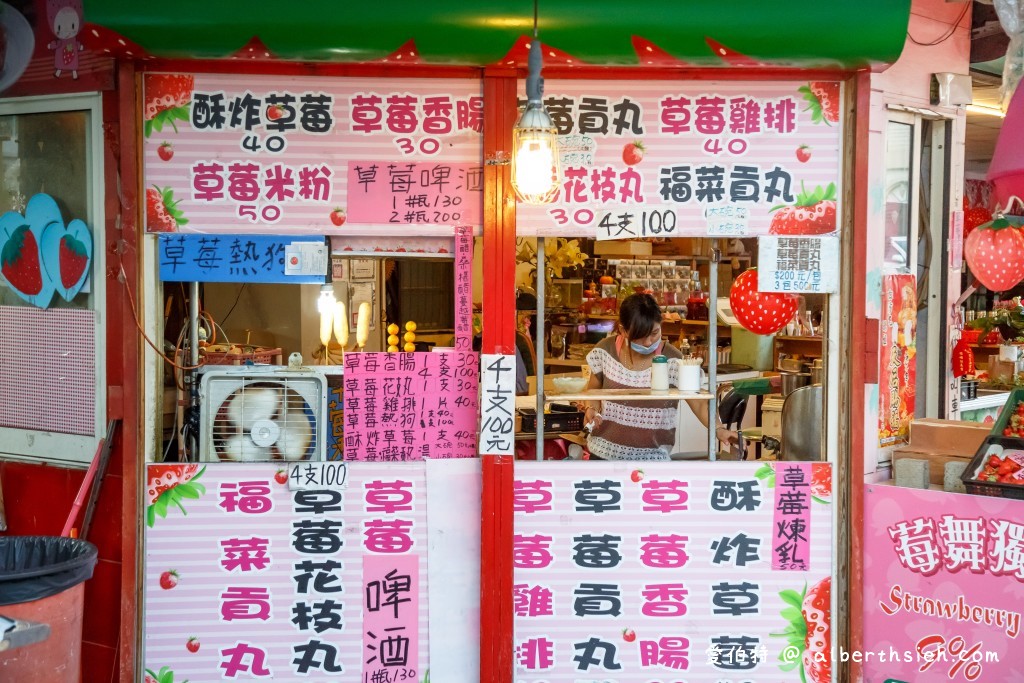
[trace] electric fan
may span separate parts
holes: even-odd
[[[326,400],[326,377],[314,368],[264,368],[243,366],[230,368],[208,368],[203,371],[200,388],[201,436],[200,461],[291,461],[323,459]]]

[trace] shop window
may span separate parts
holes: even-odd
[[[437,262],[411,259],[398,264],[396,270],[398,282],[398,313],[395,319],[402,320],[415,320],[422,330],[437,331],[453,330],[454,321],[454,270],[452,261]]]
[[[48,232],[28,245],[22,237],[18,253],[28,264],[21,275],[8,264],[0,283],[0,445],[0,456],[71,464],[89,462],[105,421],[104,386],[103,278],[95,275],[103,272],[102,187],[99,96],[49,97],[0,102],[0,214],[25,214],[27,205],[41,193],[50,197],[59,210],[64,229],[74,218],[83,221],[89,230],[73,233],[78,238],[91,240],[92,262],[81,290],[73,294],[59,288],[43,309],[19,294],[15,288],[33,293],[35,279],[61,279],[64,256],[49,248]],[[9,230],[0,230],[0,242],[11,247],[4,252],[9,258],[14,247]],[[3,223],[8,229],[17,225],[10,218]]]

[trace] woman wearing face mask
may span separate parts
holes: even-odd
[[[622,301],[619,314],[618,333],[599,342],[586,358],[592,374],[587,389],[649,389],[651,385],[651,366],[653,358],[659,354],[671,359],[682,358],[680,351],[661,340],[662,313],[655,299],[647,294],[633,294]],[[678,401],[627,401],[615,402],[606,400],[601,404],[585,404],[585,424],[593,424],[587,446],[594,457],[611,460],[668,460],[674,443],[677,420]],[[703,425],[708,426],[708,403],[704,401],[686,401]],[[736,434],[718,427],[719,441],[731,443],[736,442]],[[670,384],[675,385],[677,364],[671,363],[670,367]]]

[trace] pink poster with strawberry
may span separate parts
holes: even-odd
[[[146,230],[152,232],[315,234],[342,236],[413,235],[449,238],[454,224],[481,225],[483,185],[482,143],[483,101],[479,79],[396,78],[392,79],[149,73],[144,76],[143,149],[146,201]],[[388,211],[372,198],[386,196]]]
[[[354,683],[370,680],[428,682],[428,654],[426,476],[424,463],[360,463],[346,467],[346,475],[321,488],[292,488],[303,477],[269,464],[148,464],[144,500],[147,512],[144,582],[144,668],[149,679],[163,683],[222,680],[325,680]]]
[[[917,314],[916,277],[910,274],[884,275],[882,281],[882,304],[880,325],[879,382],[879,445],[883,448],[906,442],[909,437],[910,422],[914,417],[916,386],[916,334]]]
[[[718,683],[727,680],[773,683],[784,680],[823,683],[830,680],[832,539],[831,464],[810,464],[800,485],[809,520],[799,544],[799,567],[790,560],[784,569],[773,566],[786,540],[775,531],[776,501],[788,496],[796,479],[781,468],[787,463],[717,463],[713,466],[687,463],[522,463],[517,463],[513,500],[515,523],[513,546],[516,680],[522,683],[577,683],[581,681]]]
[[[841,127],[841,83],[828,81],[727,82],[547,80],[544,101],[559,132],[561,187],[555,203],[542,206],[517,206],[518,233],[619,239],[641,237],[777,235],[823,235],[836,233],[840,224]]]
[[[1016,681],[1024,680],[1024,657],[1020,655],[1021,617],[1024,612],[1024,501],[877,485],[865,486],[863,567],[864,650],[863,669],[865,683],[904,682],[908,683]]]

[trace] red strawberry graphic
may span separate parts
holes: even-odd
[[[803,86],[798,90],[809,104],[805,111],[811,110],[812,114],[812,122],[817,123],[825,122],[828,126],[839,121],[839,82],[810,82],[807,86]]]
[[[187,224],[188,220],[184,218],[183,212],[176,208],[179,201],[174,201],[173,192],[170,188],[147,188],[146,195],[146,206],[147,212],[146,229],[150,232],[174,232],[181,226]]]
[[[89,263],[89,258],[85,245],[80,241],[70,235],[65,235],[60,238],[59,257],[59,267],[61,283],[65,289],[70,289],[79,282]]]
[[[634,630],[630,628],[622,630],[622,636],[624,641],[630,643],[636,641],[636,634]]]
[[[39,294],[42,289],[42,275],[40,267],[40,259],[37,240],[27,224],[16,228],[7,236],[7,240],[0,252],[0,270],[11,287],[26,295],[31,296]]]
[[[622,157],[625,164],[629,166],[636,165],[643,159],[645,148],[640,140],[638,140],[631,143],[627,143],[624,147],[622,153]]]
[[[346,214],[344,210],[340,208],[335,208],[330,214],[330,219],[332,223],[336,226],[340,226],[344,224],[346,220]]]
[[[801,666],[801,679],[811,683],[828,683],[831,679],[830,634],[831,614],[831,577],[826,577],[802,594],[792,590],[785,590],[778,593],[787,606],[782,611],[781,615],[789,624],[785,631],[770,635],[785,638],[788,644],[780,658],[783,662],[778,667],[786,673]]]
[[[157,673],[150,669],[146,669],[146,674],[145,683],[175,683],[174,676],[174,672],[168,667],[164,665]],[[187,678],[180,683],[188,683]]]
[[[158,148],[157,152],[160,159],[164,161],[170,161],[174,154],[174,150],[170,143],[164,141]]]
[[[176,120],[190,121],[189,108],[194,88],[194,76],[178,74],[147,74],[145,81],[144,96],[144,133],[147,138],[154,131],[161,131],[168,123],[177,133]]]
[[[639,482],[644,479],[644,474],[643,470],[638,469],[631,472],[631,480],[634,482]]]
[[[804,190],[797,196],[796,203],[790,206],[783,205],[772,208],[774,214],[770,224],[769,233],[775,235],[819,235],[833,233],[837,227],[835,184],[831,182],[826,188],[817,187],[810,194]]]
[[[280,469],[275,473],[274,479],[277,483],[283,485],[287,483],[288,479],[288,474],[286,470]]]
[[[201,644],[198,638],[193,636],[187,640],[186,644],[186,648],[189,652],[194,653],[198,652],[200,648]]]
[[[181,502],[185,499],[198,499],[207,489],[197,481],[205,471],[205,467],[201,469],[198,464],[168,464],[166,465],[152,465],[147,468],[147,525],[153,527],[157,516],[166,517],[168,508],[172,504],[176,505],[183,513],[188,515]]]
[[[812,463],[811,493],[815,498],[827,503],[831,497],[832,478],[831,467],[826,463]]]
[[[757,334],[764,335],[773,334],[787,325],[797,310],[798,298],[791,294],[768,292],[763,293],[758,290],[756,268],[751,268],[739,275],[731,286],[729,297],[731,307],[739,323],[746,329]]]
[[[1013,287],[1024,278],[1024,233],[1003,217],[975,229],[965,241],[964,250],[965,259],[971,271],[980,282],[991,291],[1004,291]]]
[[[159,578],[159,584],[162,589],[169,590],[175,587],[178,583],[179,575],[175,570],[169,570],[162,573]]]
[[[805,145],[800,145],[797,149],[795,154],[799,162],[804,163],[808,162],[811,157],[811,150],[809,146]]]
[[[279,105],[275,105],[270,106],[267,110],[267,119],[270,121],[275,121],[281,118],[285,115],[285,110]]]
[[[155,678],[153,674],[147,672],[146,677],[145,675],[144,683],[158,683],[157,679]]]

